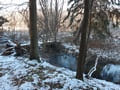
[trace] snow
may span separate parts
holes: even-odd
[[[116,38],[111,39],[113,40],[109,40],[107,41],[106,39],[106,43],[109,43],[111,46],[111,48],[107,49],[94,48],[89,48],[88,51],[89,52],[93,55],[99,55],[103,57],[103,58],[112,59],[117,60],[115,61],[120,61],[120,46],[119,48],[120,43],[120,39]],[[68,44],[70,43],[64,43],[63,45],[67,50],[68,48],[68,52],[69,54],[74,53],[79,53],[79,46]],[[107,48],[107,46],[105,47]]]
[[[32,82],[27,82],[23,84],[22,84],[19,89],[20,90],[34,90],[34,88],[32,84],[30,83]]]
[[[73,45],[72,45],[69,43],[64,43],[63,46],[67,49],[69,49],[69,53],[71,53],[73,50],[77,53],[79,53],[79,48],[78,50],[79,46]]]
[[[85,79],[85,81],[77,80],[75,77],[76,73],[65,68],[62,68],[54,66],[46,62],[41,59],[42,61],[43,62],[39,63],[35,60],[32,60],[32,61],[27,58],[22,57],[6,56],[0,56],[0,90],[50,90],[48,89],[55,90],[81,90],[85,89],[92,90],[90,89],[95,90],[99,89],[102,90],[120,90],[120,86],[116,84],[102,80],[100,80],[93,78],[89,79]]]
[[[120,53],[119,55],[120,51],[117,51],[120,49],[116,50],[115,48],[111,48],[111,50],[107,50],[106,52],[106,50],[98,49],[92,49],[90,48],[89,50],[93,55],[98,54],[96,55],[100,55],[104,58],[113,59],[117,61],[120,61]]]
[[[9,44],[15,46],[17,45],[10,40],[8,40]]]
[[[0,90],[16,90],[16,87],[14,87],[9,79],[10,79],[9,75],[8,74],[4,75],[4,76],[0,78]]]

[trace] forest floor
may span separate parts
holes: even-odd
[[[108,82],[104,80],[100,80],[93,78],[88,79],[84,78],[84,81],[79,80],[75,79],[75,75],[76,73],[65,68],[57,67],[50,64],[44,61],[46,60],[42,59],[41,58],[41,63],[40,63],[35,60],[30,61],[28,58],[21,57],[7,56],[0,56],[0,90],[120,90],[120,85],[112,83],[113,82]]]
[[[0,90],[120,90],[120,85],[118,84],[114,84],[114,83],[103,80],[101,80],[93,78],[88,79],[84,78],[84,81],[78,80],[75,77],[76,73],[75,72],[65,68],[61,67],[57,67],[52,65],[48,63],[42,58],[41,57],[41,62],[37,62],[36,60],[32,60],[32,61],[27,58],[23,57],[16,57],[11,55],[7,56],[1,56],[0,54]],[[96,46],[97,50],[93,48],[89,50],[96,54],[102,54],[102,56],[111,58],[115,58],[115,60],[119,60],[120,56],[120,50],[119,52],[120,46],[119,48],[120,43],[120,39],[116,39],[112,41],[110,45],[106,44],[105,46],[101,45],[102,44],[98,45],[98,42],[95,43],[97,44],[92,43],[91,46]],[[64,43],[63,45],[67,48],[71,49],[70,51],[72,51],[72,49],[76,52],[80,52],[78,50],[79,47],[78,47]],[[4,51],[3,48],[0,48],[0,51]],[[67,41],[69,41],[72,39],[68,38],[68,40],[66,37]],[[103,50],[107,45],[107,49]],[[5,39],[8,40],[8,39],[9,38]],[[18,40],[21,41],[23,40]],[[2,39],[0,40],[2,41]],[[4,42],[0,42],[2,43]],[[104,47],[100,47],[102,46]],[[109,46],[111,47],[108,47]]]

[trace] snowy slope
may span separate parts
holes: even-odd
[[[35,60],[31,61],[29,59],[21,57],[16,57],[10,56],[4,57],[6,56],[0,56],[0,90],[87,90],[85,89],[92,90],[120,90],[120,86],[112,83],[111,82],[107,82],[103,80],[100,80],[92,78],[88,80],[86,78],[84,82],[79,80],[75,79],[75,72],[73,72],[69,70],[64,68],[56,67],[46,62],[43,62],[43,59],[41,63],[39,63],[36,61]]]

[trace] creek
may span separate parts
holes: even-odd
[[[56,66],[63,67],[69,69],[73,71],[76,71],[77,65],[76,57],[74,57],[74,56],[62,53],[63,54],[57,54],[50,56],[48,60],[47,61],[51,64]],[[98,78],[100,79],[101,79],[109,81],[120,84],[120,65],[108,64],[102,67],[102,71],[100,72],[99,72],[101,77]],[[92,76],[95,78],[96,78],[98,77]]]

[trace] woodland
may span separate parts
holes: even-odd
[[[7,1],[0,0],[0,90],[120,90],[120,0],[20,0],[5,0]]]

